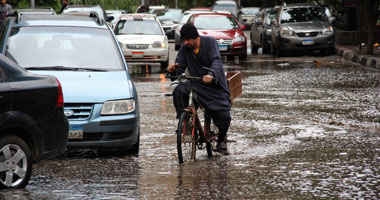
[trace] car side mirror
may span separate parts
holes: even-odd
[[[257,25],[263,25],[263,22],[259,20],[254,23]]]
[[[329,18],[329,22],[332,23],[337,19],[333,16]]]
[[[276,26],[277,26],[277,23],[275,19],[272,19],[270,24]]]
[[[110,21],[114,20],[114,16],[107,16],[107,17],[106,21],[108,22],[112,22]]]
[[[171,30],[167,30],[165,33],[166,36],[168,37],[172,37],[173,35],[173,31]]]
[[[242,30],[247,29],[247,26],[245,25],[241,25],[240,28]]]

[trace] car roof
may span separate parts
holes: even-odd
[[[215,13],[198,13],[191,15],[194,17],[196,17],[204,15],[219,16],[233,17],[232,14],[226,13],[217,13],[213,12]]]
[[[290,3],[292,4],[287,4],[283,6],[283,8],[300,7],[322,7],[317,4],[309,3]]]
[[[82,27],[87,27],[100,28],[107,29],[107,27],[105,23],[101,23],[98,19],[94,17],[90,17],[73,15],[24,15],[21,17],[12,17],[14,21],[12,22],[14,22],[12,26],[16,27],[21,26],[19,27],[26,26],[61,26]]]
[[[219,0],[215,2],[215,5],[222,4],[230,4],[237,5],[235,1],[221,0]]]
[[[121,14],[119,18],[121,20],[141,20],[139,21],[148,20],[157,20],[156,15],[157,14],[141,13],[132,13],[130,14]]]

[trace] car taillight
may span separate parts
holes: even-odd
[[[64,105],[63,94],[61,85],[58,79],[55,77],[56,80],[58,84],[58,96],[56,106],[59,107],[63,107]]]

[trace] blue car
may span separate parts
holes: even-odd
[[[122,52],[113,32],[103,19],[98,17],[96,13],[92,13],[88,16],[56,15],[45,15],[21,16],[16,13],[15,17],[7,18],[3,23],[0,31],[3,36],[0,42],[1,53],[18,63],[22,67],[27,70],[38,74],[53,75],[61,82],[64,96],[64,112],[69,121],[70,127],[68,139],[68,148],[111,150],[125,152],[138,153],[139,149],[140,127],[140,120],[137,93]]]

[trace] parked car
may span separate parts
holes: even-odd
[[[114,33],[106,23],[96,15],[90,17],[67,15],[38,15],[22,16],[9,17],[5,20],[0,29],[0,33],[3,37],[0,42],[0,53],[15,61],[26,70],[39,74],[52,75],[56,76],[61,82],[65,101],[64,108],[65,116],[69,119],[70,127],[68,141],[68,148],[72,149],[77,148],[83,149],[116,150],[122,152],[135,153],[139,152],[140,120],[137,94],[122,52]]]
[[[274,8],[267,10],[262,10],[260,17],[256,19],[251,28],[250,36],[251,40],[251,45],[252,53],[257,53],[259,47],[263,48],[262,49],[262,53],[265,54],[271,53],[271,24],[270,24],[272,19],[275,19],[276,15],[276,12]]]
[[[113,18],[114,19],[110,22],[112,29],[115,26],[119,18],[122,14],[126,14],[128,12],[125,10],[106,10],[106,15],[108,16],[112,16]]]
[[[57,14],[54,9],[50,8],[14,8],[14,10],[16,10],[23,15],[40,14],[40,15],[42,14],[51,15],[55,15]]]
[[[112,16],[107,16],[107,15],[104,9],[99,5],[69,5],[63,10],[62,14],[73,13],[85,13],[87,16],[87,13],[94,12],[96,12],[99,16],[100,18],[109,23],[115,18]]]
[[[3,55],[0,55],[0,189],[11,188],[22,188],[26,186],[31,176],[32,170],[32,164],[36,163],[42,160],[56,156],[64,152],[66,148],[69,126],[63,110],[63,96],[61,86],[58,80],[54,77],[50,76],[37,75],[26,71],[15,63]]]
[[[168,40],[160,23],[155,14],[123,14],[115,27],[114,31],[118,40],[120,44],[126,60],[129,64],[146,65],[160,65],[162,69],[166,69],[169,61],[169,57]]]
[[[197,13],[199,14],[194,14],[189,18],[188,23],[194,24],[194,25],[198,30],[199,34],[205,36],[212,36],[217,40],[220,52],[222,56],[226,56],[230,57],[235,56],[239,56],[240,59],[245,59],[247,56],[247,41],[242,29],[246,29],[244,25],[240,26],[236,19],[233,15],[229,14],[221,13]]]
[[[234,17],[238,19],[240,13],[239,8],[236,2],[235,1],[227,0],[217,0],[214,5],[212,9],[212,10],[221,11],[227,11],[231,13]]]
[[[168,39],[174,39],[174,27],[178,25],[179,20],[182,14],[182,9],[175,9],[169,8],[171,9],[157,9],[153,10],[152,14],[156,14],[156,15],[160,22],[163,28],[165,33],[168,37]]]
[[[204,9],[202,8],[200,9],[194,9],[186,10],[182,15],[180,18],[178,25],[174,26],[174,32],[175,46],[175,50],[179,50],[181,45],[182,45],[182,42],[180,38],[180,30],[185,23],[187,23],[188,20],[192,14],[199,13],[210,13],[214,12],[208,9]]]
[[[238,20],[241,24],[246,25],[247,28],[251,28],[252,25],[255,19],[259,17],[260,11],[260,7],[243,7],[245,8],[241,8],[240,11],[241,12],[239,16]]]
[[[300,4],[291,4],[282,6],[277,10],[276,19],[271,20],[272,30],[271,45],[277,55],[280,56],[287,52],[295,50],[303,51],[312,50],[320,50],[326,55],[334,50],[334,30],[325,14],[325,10],[318,5],[302,3]]]

